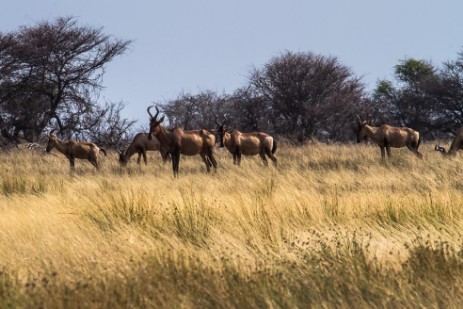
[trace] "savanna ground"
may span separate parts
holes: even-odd
[[[179,180],[173,180],[170,164],[162,165],[159,153],[150,155],[148,166],[137,167],[133,157],[126,170],[119,167],[114,153],[102,159],[102,171],[96,172],[88,162],[76,161],[76,171],[70,174],[68,161],[60,154],[44,156],[29,150],[17,150],[0,154],[0,308],[156,308],[343,307],[357,308],[366,307],[457,307],[463,305],[463,241],[461,235],[463,224],[463,156],[445,158],[429,144],[421,144],[425,160],[416,159],[407,149],[393,149],[393,159],[381,163],[379,149],[372,145],[338,145],[312,144],[302,147],[282,146],[278,151],[279,167],[264,168],[258,158],[243,158],[241,169],[233,166],[230,154],[218,150],[219,171],[208,175],[200,158],[181,158]]]

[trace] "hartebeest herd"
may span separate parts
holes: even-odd
[[[138,133],[126,150],[118,150],[120,165],[125,166],[134,154],[138,154],[137,162],[139,165],[142,157],[147,165],[147,151],[159,151],[164,162],[171,159],[174,177],[178,177],[180,158],[181,154],[189,156],[200,155],[209,173],[212,168],[217,169],[217,162],[214,155],[214,150],[216,146],[216,139],[214,133],[218,136],[219,147],[227,149],[233,155],[233,163],[239,166],[241,162],[241,155],[254,156],[259,154],[265,166],[268,166],[267,156],[277,167],[277,159],[275,155],[277,144],[274,138],[268,134],[263,132],[244,133],[237,130],[226,127],[228,120],[225,114],[223,123],[216,122],[217,128],[209,131],[205,129],[187,130],[180,128],[167,129],[162,125],[165,116],[158,118],[161,110],[155,105],[156,115],[152,116],[151,109],[155,106],[149,106],[147,109],[150,119],[149,125],[150,129],[149,133]],[[368,137],[380,147],[382,160],[391,156],[391,148],[399,148],[406,147],[419,158],[423,158],[422,154],[418,151],[421,141],[420,133],[410,128],[402,127],[396,127],[385,124],[378,127],[373,126],[366,121],[358,120],[357,143]],[[49,140],[46,149],[48,154],[54,147],[69,159],[71,170],[75,164],[75,159],[86,159],[98,169],[100,165],[99,155],[101,151],[105,156],[107,151],[90,142],[66,141],[59,140],[52,129],[48,136]],[[448,151],[443,147],[436,145],[434,149],[445,155],[451,155],[463,148],[463,126],[452,142]]]

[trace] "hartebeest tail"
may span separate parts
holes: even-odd
[[[149,133],[138,133],[134,138],[128,148],[124,151],[117,150],[119,157],[119,161],[122,166],[126,166],[128,162],[133,155],[137,153],[138,154],[137,163],[140,164],[142,155],[146,166],[147,162],[147,151],[159,151],[161,155],[163,162],[167,162],[170,157],[166,149],[163,148],[157,138],[149,139]]]
[[[391,155],[390,147],[397,148],[406,147],[415,154],[418,158],[422,159],[422,154],[417,150],[421,142],[421,138],[419,132],[409,128],[403,127],[394,127],[386,124],[376,127],[368,125],[366,121],[362,122],[359,121],[358,125],[357,142],[361,142],[367,135],[377,143],[381,150],[381,156],[384,160],[386,150],[389,158]]]
[[[65,155],[69,160],[71,169],[73,169],[75,165],[75,159],[83,159],[87,160],[94,166],[98,169],[100,168],[99,155],[100,151],[106,155],[106,151],[104,149],[100,148],[93,143],[89,142],[82,142],[70,140],[71,141],[63,141],[57,138],[57,136],[53,132],[56,130],[52,130],[48,136],[49,140],[46,149],[47,154],[54,148]]]
[[[277,149],[277,143],[275,139],[273,139],[273,141],[272,154],[276,154],[275,153]]]
[[[189,156],[200,155],[206,166],[207,172],[209,172],[212,165],[216,170],[217,166],[217,161],[215,160],[214,153],[215,138],[213,134],[204,129],[196,130],[184,130],[180,128],[175,128],[171,130],[165,129],[161,124],[164,119],[163,115],[160,119],[157,118],[160,112],[157,106],[156,107],[157,113],[153,116],[149,110],[154,106],[150,106],[147,110],[150,117],[150,125],[149,140],[154,136],[158,139],[162,147],[163,147],[171,154],[174,177],[178,177],[180,154]]]
[[[265,166],[268,166],[267,156],[271,159],[275,166],[277,165],[277,159],[274,155],[277,149],[277,144],[274,138],[266,133],[262,132],[243,133],[237,130],[234,130],[228,133],[228,128],[224,127],[227,122],[226,115],[223,116],[225,120],[221,123],[216,121],[218,127],[215,131],[219,137],[220,147],[226,147],[229,152],[233,155],[233,160],[234,164],[240,165],[241,159],[241,155],[251,156],[259,154]]]
[[[462,126],[453,140],[450,147],[448,151],[443,147],[437,145],[435,146],[435,150],[440,152],[444,155],[454,155],[456,154],[458,150],[463,149],[463,126]]]

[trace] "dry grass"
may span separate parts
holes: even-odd
[[[407,150],[393,150],[394,158],[381,163],[379,148],[372,146],[311,144],[304,147],[281,147],[278,152],[279,168],[264,168],[257,158],[243,158],[242,167],[233,166],[231,155],[218,150],[219,169],[217,173],[207,174],[200,158],[181,158],[180,178],[174,181],[170,165],[162,165],[159,154],[151,157],[149,165],[140,168],[132,161],[127,169],[119,168],[115,154],[104,157],[102,171],[96,172],[88,162],[77,161],[75,172],[70,173],[68,161],[62,156],[44,156],[25,150],[0,154],[0,307],[55,308],[225,307],[455,307],[463,302],[463,245],[460,232],[463,226],[463,168],[461,155],[448,159],[433,151],[430,144],[421,145],[425,160],[418,160]]]

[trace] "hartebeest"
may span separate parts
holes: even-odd
[[[140,164],[142,155],[146,166],[147,162],[147,151],[159,151],[161,155],[163,162],[166,162],[170,157],[166,149],[163,148],[157,138],[149,139],[149,133],[138,133],[134,138],[128,148],[124,151],[117,150],[119,157],[119,161],[122,166],[126,166],[131,157],[136,153],[138,154],[137,163]]]
[[[75,164],[75,159],[85,159],[89,161],[92,165],[99,169],[100,165],[99,160],[99,154],[101,150],[106,156],[106,152],[104,149],[100,148],[93,143],[89,142],[83,142],[70,140],[68,141],[63,141],[57,138],[57,137],[54,133],[55,130],[52,130],[48,136],[49,140],[46,149],[47,154],[54,148],[55,148],[69,159],[71,169],[73,169]]]
[[[217,122],[218,128],[214,131],[218,133],[221,148],[226,147],[233,156],[233,163],[239,166],[241,162],[241,155],[252,156],[259,154],[265,166],[268,166],[268,162],[266,156],[270,158],[275,166],[277,165],[277,159],[274,155],[277,149],[277,144],[273,137],[266,133],[262,132],[243,133],[237,130],[232,130],[228,134],[229,129],[224,127],[227,122],[226,116],[224,115],[225,120],[221,123]]]
[[[184,130],[180,128],[176,128],[169,130],[165,129],[162,125],[165,116],[163,116],[159,119],[157,119],[160,111],[156,105],[156,109],[157,113],[153,116],[149,110],[154,106],[151,106],[146,109],[150,117],[150,125],[149,140],[154,136],[158,139],[162,147],[163,147],[171,154],[174,177],[178,177],[180,154],[191,156],[200,155],[206,166],[207,172],[210,172],[210,167],[213,166],[215,170],[217,167],[217,163],[214,157],[215,136],[211,133],[204,129],[194,130]]]
[[[415,154],[418,158],[422,159],[422,155],[418,150],[421,140],[419,132],[406,127],[395,127],[385,124],[378,127],[372,126],[365,121],[361,122],[359,120],[358,125],[357,143],[359,143],[367,136],[374,140],[377,143],[381,150],[381,156],[383,160],[385,157],[385,148],[389,158],[391,155],[390,147],[399,148],[406,147]]]
[[[445,150],[445,148],[437,145],[435,146],[435,150],[438,151],[442,152],[443,155],[455,155],[458,150],[463,149],[463,126],[462,126],[453,140],[450,147],[448,151]]]

